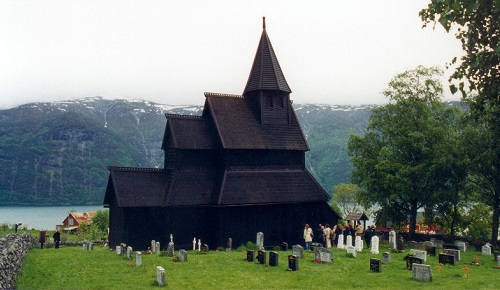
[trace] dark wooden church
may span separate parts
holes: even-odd
[[[167,122],[164,134],[162,148],[165,152],[164,169],[118,167],[109,167],[110,174],[103,206],[110,208],[110,226],[109,245],[113,247],[123,242],[137,249],[146,249],[153,239],[167,245],[171,233],[177,246],[189,248],[195,237],[211,247],[226,246],[227,239],[232,237],[234,248],[249,241],[256,242],[256,232],[263,232],[265,236],[265,246],[270,246],[285,242],[290,244],[303,243],[302,237],[304,224],[309,223],[313,228],[320,223],[335,224],[340,217],[326,202],[331,198],[305,168],[305,153],[309,148],[296,117],[290,98],[291,90],[283,74],[265,28],[265,23],[248,81],[242,95],[206,93],[202,116],[191,116],[166,114]]]

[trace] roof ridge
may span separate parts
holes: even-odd
[[[148,171],[153,172],[157,172],[164,171],[164,169],[162,168],[150,168],[134,167],[130,167],[112,166],[107,166],[108,170],[111,171],[115,170],[116,171],[142,171],[146,172]]]
[[[226,97],[239,98],[243,98],[243,96],[242,95],[230,94],[218,93],[206,92],[204,93],[205,97]]]
[[[177,114],[173,114],[167,113],[165,114],[166,118],[181,118],[196,119],[200,119],[204,118],[202,116],[194,115],[189,115]]]

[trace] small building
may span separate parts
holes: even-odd
[[[361,224],[361,220],[363,223],[363,229],[366,229],[366,221],[369,220],[369,219],[364,212],[352,212],[348,214],[344,219],[348,223],[352,221],[354,225],[355,224]]]
[[[72,212],[68,214],[68,215],[64,220],[62,224],[62,229],[64,230],[73,231],[77,229],[81,224],[89,224],[92,222],[92,218],[95,216],[95,212]]]

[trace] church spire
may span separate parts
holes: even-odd
[[[263,17],[263,29],[261,37],[254,60],[247,84],[244,90],[243,95],[249,92],[254,91],[269,90],[278,91],[284,93],[291,93],[291,90],[288,85],[281,69],[278,61],[266,31],[265,17]]]

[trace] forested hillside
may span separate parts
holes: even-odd
[[[19,204],[53,205],[64,204],[98,204],[102,203],[108,176],[107,166],[163,167],[163,151],[160,149],[166,122],[165,113],[190,114],[201,114],[202,106],[170,106],[135,100],[110,100],[98,97],[61,102],[28,104],[0,112],[0,205]],[[332,187],[339,183],[349,183],[351,167],[346,152],[347,139],[351,133],[362,134],[366,128],[372,106],[334,106],[293,104],[311,150],[306,155],[306,165],[327,192],[331,193]]]

